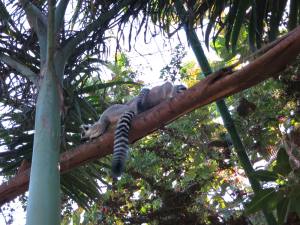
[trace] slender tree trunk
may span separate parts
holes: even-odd
[[[231,138],[234,147],[238,156],[240,162],[249,180],[254,193],[258,193],[261,189],[260,183],[252,176],[250,176],[254,171],[254,170],[246,152],[245,148],[237,131],[233,120],[228,109],[224,100],[223,99],[216,102],[217,106],[222,118],[225,127]],[[186,16],[186,12],[181,3],[177,0],[176,3],[176,9],[181,19],[184,24],[184,28],[189,42],[193,50],[197,60],[205,77],[212,73],[212,70],[202,48],[201,44],[194,29],[189,28],[187,21],[185,21]],[[262,210],[269,225],[276,225],[277,223],[275,218],[273,214],[264,210]]]
[[[55,28],[55,0],[48,0],[48,10],[47,43],[40,42],[41,48],[41,81],[36,108],[35,127],[32,162],[29,186],[29,197],[27,211],[27,225],[56,225],[60,224],[60,173],[59,164],[60,142],[60,132],[61,128],[60,119],[60,105],[61,98],[59,93],[61,92],[60,86],[63,68],[62,63],[58,61],[59,58],[54,59],[55,49],[55,39],[56,35]],[[46,63],[43,62],[43,58],[46,59]]]
[[[32,163],[29,187],[29,198],[27,210],[27,220],[26,224],[30,225],[47,224],[52,225],[59,224],[60,210],[60,187],[59,158],[60,134],[60,124],[59,101],[59,97],[57,88],[57,84],[51,71],[46,71],[42,81],[37,102],[35,124],[35,130],[33,150]]]

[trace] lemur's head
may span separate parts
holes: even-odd
[[[180,93],[184,91],[188,89],[187,88],[185,85],[179,84],[181,85],[175,85],[176,92],[179,93]]]
[[[89,124],[83,124],[80,126],[81,130],[81,141],[84,142],[90,139],[91,133],[91,129],[89,128],[93,127]]]
[[[100,136],[103,133],[100,133],[101,129],[101,124],[96,122],[92,125],[88,125],[84,124],[80,126],[81,130],[81,141],[84,141],[91,140]]]

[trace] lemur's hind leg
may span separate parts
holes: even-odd
[[[129,141],[128,136],[131,125],[132,119],[138,114],[146,110],[147,109],[145,105],[145,99],[150,91],[149,89],[142,89],[139,95],[140,96],[137,96],[133,102],[135,106],[123,113],[118,122],[115,132],[114,147],[113,151],[112,166],[112,173],[113,177],[117,177],[121,175],[125,167],[125,165],[129,149]]]
[[[141,113],[147,110],[145,103],[146,98],[150,91],[151,90],[147,88],[143,88],[140,93],[138,97],[137,98],[137,114]]]

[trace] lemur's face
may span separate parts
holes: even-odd
[[[91,133],[91,125],[87,124],[84,124],[80,126],[81,130],[81,141],[84,142],[90,139]]]
[[[81,132],[81,141],[84,141],[91,140],[98,137],[102,135],[101,131],[103,131],[99,128],[101,128],[101,124],[100,123],[96,123],[92,125],[88,125],[84,124],[80,126],[82,131]]]
[[[176,85],[176,92],[179,93],[183,92],[183,91],[187,90],[187,87],[184,85]]]

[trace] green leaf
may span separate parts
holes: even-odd
[[[225,40],[225,45],[227,49],[229,49],[230,35],[231,37],[232,27],[233,25],[235,20],[238,8],[238,7],[240,0],[234,0],[230,7],[228,14],[226,17],[226,21]]]
[[[280,177],[277,176],[279,175],[274,172],[269,171],[265,170],[260,170],[256,171],[250,174],[251,177],[252,175],[252,177],[257,179],[261,181],[274,181]]]
[[[9,25],[6,23],[11,20],[10,16],[5,6],[1,0],[0,3],[0,19],[1,23],[5,25],[5,26]]]
[[[300,0],[291,0],[290,3],[290,10],[289,14],[288,29],[290,30],[294,29],[297,25],[298,11],[300,6],[299,1]]]
[[[256,194],[255,195],[250,203],[246,205],[246,214],[251,214],[263,209],[270,210],[274,209],[282,198],[274,188],[267,188],[269,189],[264,189],[260,191]]]
[[[80,12],[80,8],[81,10],[80,6],[82,5],[82,0],[79,0],[77,3],[76,8],[75,6],[75,10],[72,17],[71,22],[71,24],[72,30],[74,26],[77,19],[78,19]]]
[[[278,221],[278,225],[284,224],[284,223],[286,219],[286,217],[289,211],[288,208],[290,207],[288,207],[291,202],[292,201],[288,198],[284,198],[278,203],[277,208],[277,213]]]
[[[240,31],[242,27],[243,22],[245,18],[246,11],[249,6],[250,1],[248,0],[242,0],[244,1],[240,1],[239,4],[237,13],[231,36],[232,50],[234,52],[235,52]]]
[[[79,94],[88,93],[92,92],[92,93],[96,91],[96,90],[103,89],[117,85],[129,84],[138,85],[142,85],[140,84],[135,82],[129,81],[114,81],[116,82],[111,82],[98,84],[94,84],[90,86],[85,87],[79,90],[78,92]]]
[[[264,31],[264,18],[266,15],[268,9],[267,8],[267,0],[261,0],[259,1],[255,1],[256,5],[256,22],[255,20],[256,26],[256,42],[257,48],[260,48],[261,46],[262,38]]]
[[[147,209],[144,205],[143,208],[142,206],[140,210],[141,214],[146,214],[147,213]]]
[[[255,31],[257,30],[256,25],[256,16],[257,18],[256,11],[256,7],[252,7],[251,14],[251,18],[249,23],[248,32],[249,30],[248,34],[248,38],[251,51],[254,52],[256,50],[255,43],[256,36]],[[255,5],[255,2],[254,3]]]
[[[72,217],[72,220],[74,221],[72,221],[74,225],[79,225],[80,223],[80,215],[76,213],[74,213]]]
[[[276,39],[277,35],[278,35],[280,22],[282,18],[285,8],[287,1],[288,0],[273,0],[272,5],[272,10],[269,27],[270,27],[269,36],[269,40],[272,41]]]
[[[215,26],[216,20],[221,14],[224,7],[224,4],[222,0],[216,0],[215,7],[214,11],[212,13],[209,18],[209,23],[208,23],[205,35],[205,43],[208,49],[209,45],[210,35],[212,28],[216,27]]]
[[[77,101],[80,107],[81,111],[81,116],[87,117],[88,118],[90,117],[96,119],[98,118],[98,115],[93,106],[87,101],[85,99],[77,98]]]
[[[291,203],[289,212],[290,211],[291,212],[295,212],[299,215],[297,216],[300,216],[300,196],[299,194],[296,196],[291,196],[290,199]],[[299,188],[298,191],[299,193]]]
[[[274,172],[278,173],[284,176],[286,176],[291,172],[291,168],[289,164],[289,158],[287,154],[286,153],[284,148],[280,148],[277,154],[276,165],[274,168]]]

